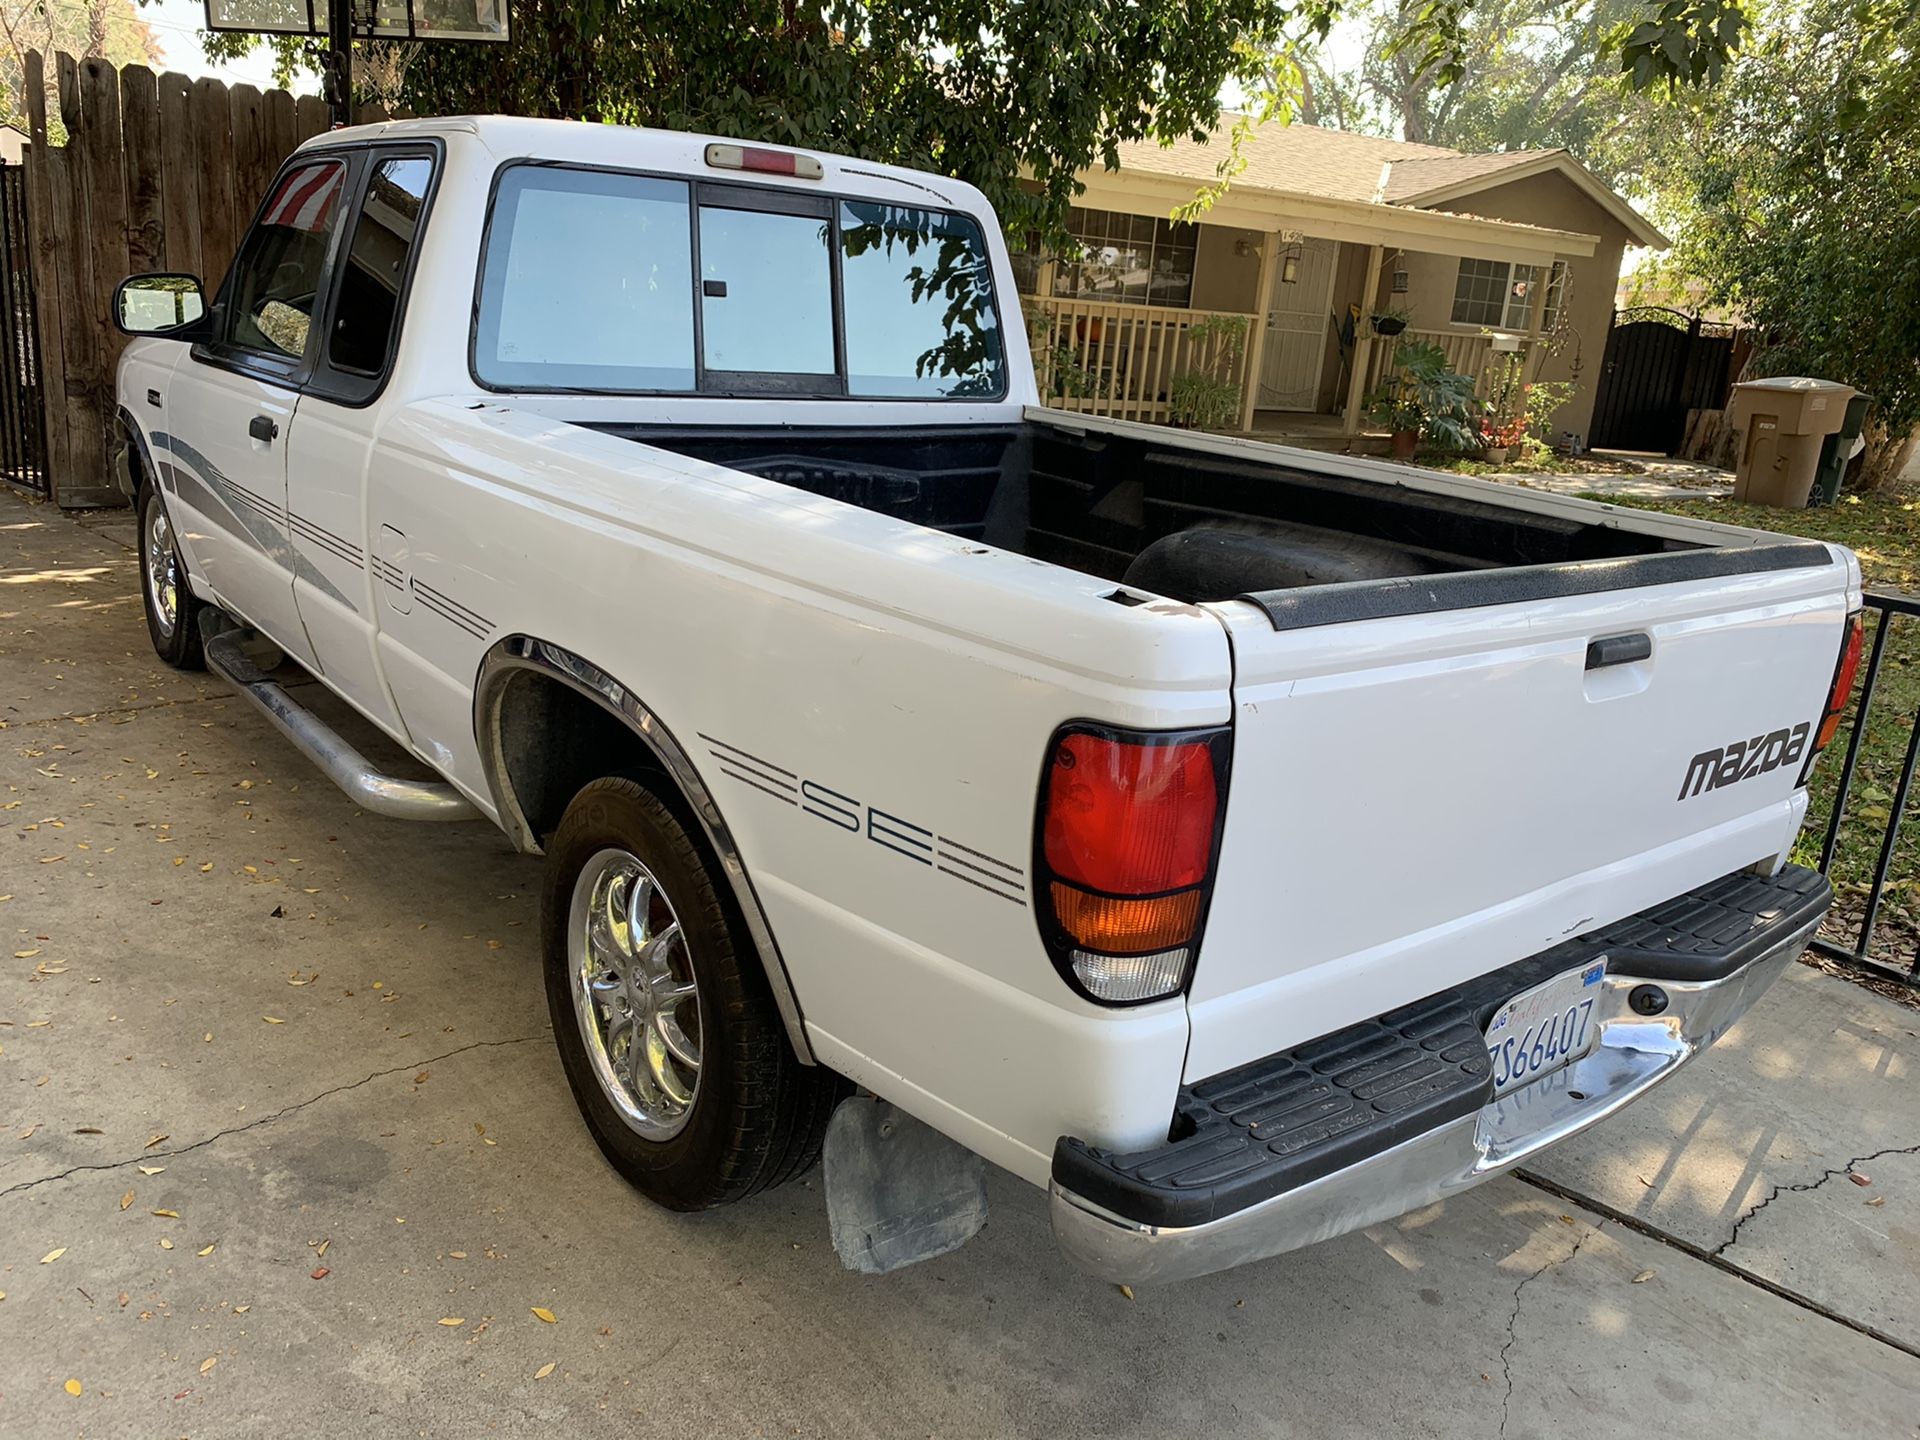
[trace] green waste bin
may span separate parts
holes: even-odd
[[[1837,502],[1844,479],[1854,441],[1860,436],[1871,397],[1857,393],[1847,404],[1841,429],[1835,434],[1825,437],[1817,465],[1814,485],[1809,502],[1810,507],[1831,505]]]

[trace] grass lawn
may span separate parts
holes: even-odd
[[[1840,910],[1858,913],[1871,882],[1920,699],[1920,618],[1895,616],[1878,678],[1831,876],[1841,896]],[[1738,504],[1723,499],[1635,500],[1606,495],[1609,502],[1840,543],[1859,555],[1867,590],[1920,595],[1920,496],[1905,491],[1884,497],[1849,497],[1833,507],[1795,512]],[[1874,955],[1905,968],[1912,962],[1920,920],[1920,826],[1909,824],[1899,837],[1877,926]],[[1823,758],[1812,781],[1810,817],[1795,855],[1801,863],[1817,864],[1850,731],[1848,721]],[[1869,608],[1867,646],[1870,654],[1876,613]],[[1857,917],[1841,937],[1850,942],[1856,932]],[[1909,811],[1920,798],[1918,790],[1909,797]]]

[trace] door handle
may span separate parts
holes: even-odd
[[[1645,632],[1604,637],[1590,642],[1586,654],[1586,669],[1590,671],[1613,666],[1639,662],[1650,658],[1652,651],[1651,639]]]
[[[249,421],[248,432],[251,437],[264,443],[270,443],[278,436],[278,425],[271,417],[264,415],[256,415]]]

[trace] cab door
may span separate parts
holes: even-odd
[[[287,500],[295,602],[321,667],[336,690],[404,744],[409,738],[378,661],[375,640],[382,614],[405,614],[410,604],[405,571],[369,531],[368,473],[388,382],[399,343],[405,296],[439,161],[437,145],[374,146],[367,154],[326,300],[324,332],[295,422],[298,443],[288,451]]]
[[[175,368],[168,389],[169,429],[154,436],[172,518],[192,564],[222,603],[309,667],[316,662],[293,598],[294,556],[287,513],[287,442],[316,344],[313,321],[339,225],[349,178],[349,160],[338,155],[296,159],[282,171],[237,255],[215,307],[212,339],[197,345]]]

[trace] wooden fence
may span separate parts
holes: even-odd
[[[48,458],[54,498],[67,507],[123,503],[107,469],[115,417],[114,375],[125,341],[109,315],[112,290],[128,274],[161,269],[199,276],[209,293],[218,285],[259,202],[281,162],[300,142],[328,128],[328,111],[320,98],[153,71],[140,65],[118,70],[107,60],[54,56],[59,117],[68,135],[62,147],[50,143],[43,58],[30,52],[24,69],[31,141],[26,160],[39,329],[43,356]]]

